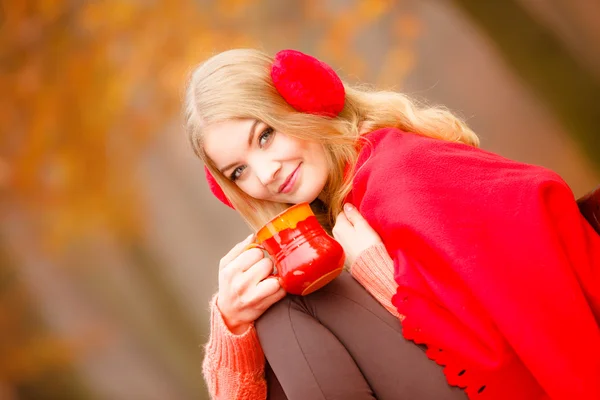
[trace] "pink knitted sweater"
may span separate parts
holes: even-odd
[[[266,399],[267,388],[264,376],[265,358],[253,325],[244,334],[236,335],[228,330],[216,305],[216,295],[210,303],[211,313],[211,327],[210,338],[205,347],[205,356],[203,364],[203,371],[211,398],[217,400],[256,399]],[[391,302],[392,295],[396,293],[397,286],[393,276],[393,263],[382,243],[363,251],[351,267],[350,273],[361,284],[392,314],[398,316],[398,312]]]

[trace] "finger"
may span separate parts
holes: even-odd
[[[366,226],[370,228],[370,226],[368,223],[360,213],[356,207],[350,203],[346,203],[344,206],[344,213],[348,221],[354,226],[364,227]]]
[[[276,277],[269,277],[259,282],[258,282],[255,288],[255,295],[257,299],[264,299],[260,301],[262,301],[270,296],[275,294],[279,291],[283,290],[278,278]]]
[[[266,310],[267,309],[275,303],[285,297],[287,293],[286,292],[281,286],[276,292],[266,297],[260,302],[258,306]]]
[[[352,225],[346,214],[344,212],[340,212],[337,217],[336,219],[335,226],[342,229],[350,227],[352,227]]]
[[[242,253],[243,253],[246,246],[251,243],[254,238],[254,232],[241,242],[237,244],[221,259],[220,264],[220,268],[223,268],[236,258]]]
[[[245,272],[246,278],[250,282],[256,284],[266,278],[273,273],[273,263],[271,259],[267,257],[265,257],[260,260],[248,268]]]
[[[264,258],[263,250],[256,248],[252,248],[244,251],[228,264],[223,268],[234,274],[237,273],[242,273],[246,271],[259,261]]]
[[[333,237],[337,239],[344,233],[354,229],[352,225],[346,216],[344,212],[340,212],[336,218],[336,222],[332,230]]]

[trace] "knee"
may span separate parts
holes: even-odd
[[[292,314],[296,314],[300,313],[306,315],[316,318],[317,310],[322,303],[331,303],[336,301],[330,296],[333,294],[358,299],[363,295],[368,295],[362,286],[348,273],[344,271],[339,277],[323,288],[306,296],[293,295],[289,294],[281,300],[273,305],[254,323],[260,338],[261,333],[270,330],[274,327],[280,326],[285,321],[289,321]]]
[[[378,304],[358,282],[348,272],[343,272],[339,277],[323,288],[306,296],[288,295],[278,302],[274,304],[260,317],[255,322],[255,327],[259,338],[261,342],[267,337],[285,329],[284,326],[291,325],[291,320],[299,317],[319,320],[319,310],[325,308],[329,309],[338,306],[343,299],[349,299],[350,301],[360,303],[367,306],[371,303]]]
[[[294,296],[290,295],[287,295],[264,312],[255,322],[255,327],[260,340],[265,337],[270,335],[277,327],[281,325],[284,321],[289,320],[289,310]]]
[[[315,299],[311,295],[305,296],[292,295],[288,294],[282,299],[274,304],[259,317],[255,322],[255,327],[260,341],[263,342],[264,339],[273,335],[277,335],[286,330],[293,324],[292,320],[297,321],[299,317],[303,320],[307,317],[311,319],[317,319],[316,314],[316,308]]]

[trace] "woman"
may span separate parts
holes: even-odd
[[[282,51],[273,58],[254,50],[234,50],[214,56],[195,71],[189,84],[186,109],[188,130],[194,150],[206,163],[208,180],[215,195],[237,210],[254,230],[288,205],[306,201],[312,204],[346,252],[353,276],[391,313],[402,319],[402,336],[427,347],[427,356],[442,366],[448,383],[463,388],[470,398],[561,399],[600,399],[600,328],[600,290],[597,270],[600,266],[600,238],[580,214],[570,189],[556,174],[542,168],[511,161],[476,148],[479,140],[465,124],[444,109],[419,107],[401,94],[359,90],[342,83],[332,69],[315,59],[298,52]],[[205,363],[205,374],[212,394],[218,397],[229,388],[248,388],[254,398],[265,397],[261,351],[253,322],[285,295],[275,279],[266,279],[273,265],[256,250],[243,251],[242,242],[221,261],[219,291],[213,302],[213,329]],[[260,340],[269,361],[279,352],[268,349],[272,341]],[[286,376],[287,365],[275,362],[276,377]],[[232,353],[244,348],[244,362],[232,359]],[[398,343],[385,346],[395,351],[405,344]],[[275,321],[265,331],[278,330]],[[379,369],[393,371],[393,363]],[[428,394],[423,384],[419,397]]]

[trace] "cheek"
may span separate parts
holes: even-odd
[[[251,181],[245,181],[239,184],[238,183],[238,188],[251,197],[261,200],[265,200],[265,194],[264,189],[261,185],[254,183]]]
[[[316,167],[325,175],[327,175],[329,171],[329,165],[327,157],[324,149],[319,146],[315,148],[310,149],[310,155],[311,153]]]
[[[325,158],[319,166],[319,172],[320,178],[322,185],[326,185],[325,184],[328,179],[329,173],[329,168],[326,160]]]
[[[297,158],[309,154],[309,149],[301,142],[299,142],[287,137],[282,137],[280,141],[273,148],[274,152],[280,156],[287,158]]]
[[[313,183],[320,186],[324,186],[328,178],[330,170],[326,155],[322,149],[318,148],[312,148],[308,154],[311,158],[310,159],[312,178]]]

